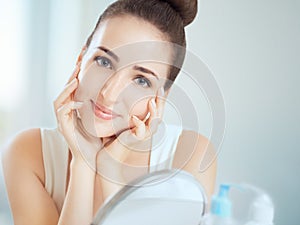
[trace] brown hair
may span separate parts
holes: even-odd
[[[183,47],[184,50],[186,46],[185,32],[184,27],[191,23],[194,19],[197,13],[197,0],[123,0],[119,0],[110,5],[99,18],[93,31],[87,40],[86,44],[87,48],[90,44],[94,34],[100,23],[106,19],[111,18],[115,16],[130,15],[137,17],[149,22],[161,31],[165,36],[168,41]],[[165,88],[168,89],[177,76],[180,71],[178,65],[182,66],[185,56],[185,51],[180,53],[174,47],[174,63],[176,60],[176,67],[171,65],[170,73],[168,77],[170,81],[165,83]]]

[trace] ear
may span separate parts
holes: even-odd
[[[87,50],[87,46],[85,45],[84,45],[77,59],[76,65],[80,66],[82,61],[82,59]]]

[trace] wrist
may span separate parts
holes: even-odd
[[[90,173],[95,173],[95,169],[93,169],[91,165],[89,165],[87,161],[82,158],[72,158],[72,159],[70,163],[70,167],[72,171],[76,170],[83,171]]]

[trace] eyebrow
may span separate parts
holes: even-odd
[[[148,69],[140,66],[136,66],[136,65],[132,68],[141,72],[150,74],[156,77],[157,81],[158,79],[158,77],[155,73]]]
[[[109,55],[113,58],[118,62],[119,62],[119,57],[114,53],[110,50],[102,46],[101,46],[97,47],[97,48],[103,51]]]
[[[157,75],[152,71],[146,68],[140,66],[136,66],[136,65],[132,68],[135,70],[137,70],[144,73],[150,74],[156,77],[157,80],[159,80]],[[103,51],[109,55],[113,58],[118,62],[119,62],[119,57],[114,53],[110,50],[104,47],[104,46],[101,46],[97,47],[97,48]]]

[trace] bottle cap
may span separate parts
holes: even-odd
[[[232,204],[228,196],[230,185],[226,184],[221,184],[220,187],[219,192],[217,196],[216,195],[212,197],[211,213],[216,216],[226,218],[231,217],[231,212]]]

